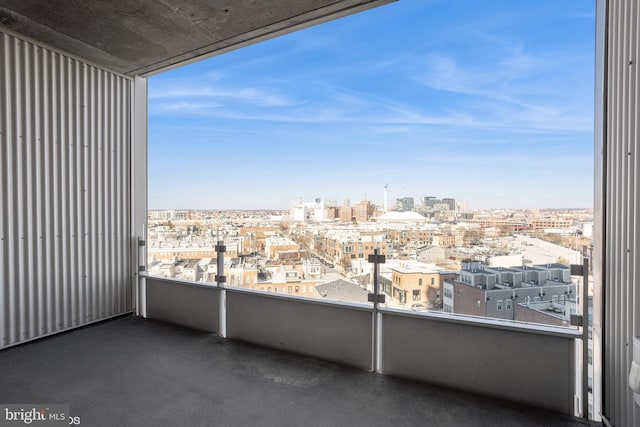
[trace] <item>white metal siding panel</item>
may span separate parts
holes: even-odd
[[[604,316],[604,349],[603,414],[616,426],[640,426],[640,408],[634,404],[632,394],[627,381],[632,356],[633,336],[640,334],[639,312],[640,308],[640,231],[637,205],[640,201],[640,176],[639,172],[640,152],[638,145],[639,95],[638,77],[640,12],[637,0],[610,0],[608,4],[607,57],[606,140],[603,190],[605,195],[604,204],[605,227],[604,260],[605,311]]]
[[[4,33],[0,33],[0,282],[0,348],[130,311],[132,307],[132,277],[130,234],[130,128],[131,80]]]

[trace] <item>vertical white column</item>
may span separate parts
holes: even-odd
[[[147,260],[146,239],[148,186],[147,148],[148,144],[148,99],[147,95],[148,91],[147,79],[142,77],[135,77],[133,87],[131,129],[132,135],[131,142],[131,213],[132,217],[131,240],[134,247],[132,253],[137,254],[132,273],[133,281],[133,302],[138,316],[146,317],[146,300],[145,277],[141,275],[142,267],[146,270]],[[145,242],[145,246],[139,246],[139,242]]]
[[[594,104],[594,216],[592,265],[593,289],[593,316],[592,325],[593,359],[593,418],[599,422],[602,409],[602,363],[603,291],[602,287],[603,279],[603,260],[604,200],[603,184],[605,153],[605,137],[604,118],[606,101],[604,92],[606,59],[605,58],[606,18],[607,0],[596,0],[596,26]]]

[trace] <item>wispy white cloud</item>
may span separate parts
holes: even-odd
[[[430,54],[423,61],[424,69],[415,79],[430,89],[468,97],[456,104],[464,110],[481,111],[480,116],[496,127],[509,126],[524,129],[550,129],[572,131],[588,131],[592,129],[589,97],[582,92],[572,91],[572,87],[562,86],[563,82],[555,76],[567,74],[560,69],[571,59],[558,60],[551,57],[540,57],[526,53],[521,46],[515,46],[500,59],[494,62],[480,61],[470,64],[461,64],[454,55]]]
[[[424,58],[422,72],[415,78],[418,82],[434,89],[459,94],[472,95],[520,105],[527,105],[526,98],[517,95],[521,92],[527,93],[531,90],[528,85],[537,83],[528,81],[532,74],[543,71],[541,61],[533,56],[525,54],[518,47],[513,53],[495,62],[480,61],[462,64],[452,55],[429,54]]]
[[[348,94],[343,96],[336,96],[329,100],[319,100],[287,105],[274,100],[269,104],[288,108],[278,110],[258,108],[225,108],[220,108],[223,104],[213,103],[200,103],[184,101],[169,103],[158,103],[157,113],[177,114],[242,121],[255,121],[275,123],[323,124],[361,124],[397,126],[446,126],[462,128],[493,129],[508,129],[520,131],[590,131],[590,120],[573,115],[566,109],[539,106],[516,110],[497,105],[485,105],[482,112],[451,109],[436,113],[429,113],[427,108],[399,104],[393,101],[385,102],[379,99],[373,101],[366,96],[360,97]]]
[[[422,99],[416,100],[376,94],[387,91],[359,91],[322,80],[283,81],[272,77],[259,79],[257,86],[239,86],[221,73],[191,78],[187,81],[166,81],[153,86],[149,97],[158,106],[151,112],[244,121],[257,121],[279,123],[308,123],[363,124],[397,126],[451,126],[484,129],[510,129],[522,132],[569,131],[591,131],[590,105],[580,105],[579,100],[560,99],[552,92],[555,86],[545,87],[544,76],[549,72],[548,65],[554,58],[543,58],[527,53],[520,43],[508,44],[499,38],[496,42],[505,53],[497,62],[480,61],[470,64],[462,64],[455,56],[434,53],[424,56],[414,55],[393,59],[402,67],[414,70],[413,77],[409,76],[405,86],[411,84],[443,92],[471,97],[463,102],[453,102],[449,99]]]
[[[152,108],[168,112],[174,114],[178,112],[201,111],[219,107],[223,104],[213,103],[197,103],[182,101],[178,101],[178,102],[154,104]]]
[[[276,94],[266,92],[262,90],[250,87],[244,87],[235,89],[227,88],[205,87],[202,86],[196,87],[190,85],[185,87],[175,87],[153,90],[149,95],[149,99],[165,99],[169,98],[174,99],[207,98],[229,100],[267,107],[277,107],[295,105],[297,102],[289,98]]]
[[[214,72],[198,76],[193,76],[187,80],[179,79],[161,80],[156,84],[152,85],[149,94],[149,100],[160,102],[166,99],[178,100],[180,102],[195,104],[194,99],[208,99],[208,102],[200,103],[205,107],[210,104],[222,105],[226,103],[233,102],[264,107],[280,107],[294,105],[300,102],[273,90],[249,86],[229,84],[222,73]]]

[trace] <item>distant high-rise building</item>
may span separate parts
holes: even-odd
[[[460,200],[456,200],[455,204],[455,208],[456,214],[460,215],[467,214],[468,212],[468,205],[466,201]]]
[[[456,205],[456,200],[452,198],[443,198],[442,200],[442,204],[444,204],[448,206],[450,211],[455,211]]]
[[[320,198],[316,198],[314,202],[303,202],[301,198],[293,202],[290,211],[290,216],[292,220],[297,222],[318,221],[324,221],[328,218],[327,211],[324,200]]]
[[[397,210],[400,211],[413,211],[414,209],[414,201],[413,197],[406,197],[402,198],[396,199]]]
[[[350,206],[350,199],[345,199],[343,205],[339,210],[340,221],[348,222],[352,220],[353,214],[352,209]]]
[[[365,200],[354,206],[353,211],[353,215],[358,222],[363,222],[367,221],[372,217],[375,210],[375,206],[370,202]]]
[[[331,220],[335,219],[340,218],[339,214],[340,208],[333,206],[327,208],[327,218]]]
[[[297,199],[299,200],[293,202],[290,211],[290,216],[293,221],[300,222],[306,222],[306,213],[304,204],[301,199]]]
[[[433,208],[436,204],[440,204],[441,203],[440,199],[437,198],[433,196],[428,196],[424,197],[424,206]]]

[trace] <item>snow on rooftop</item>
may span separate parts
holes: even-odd
[[[402,222],[416,222],[427,221],[427,218],[415,212],[403,212],[391,211],[384,214],[376,218],[377,221]]]

